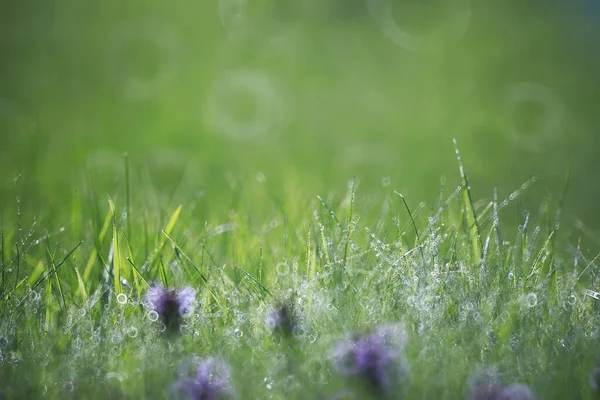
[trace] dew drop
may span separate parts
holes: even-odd
[[[528,293],[526,296],[526,305],[530,308],[535,307],[537,304],[537,295],[534,293]]]
[[[276,270],[277,274],[283,276],[287,275],[290,271],[290,268],[288,264],[284,262],[280,262],[276,267]]]
[[[509,272],[508,275],[508,279],[512,281],[514,278],[514,274],[511,272]]]
[[[125,294],[121,293],[117,295],[117,301],[118,303],[123,305],[127,303],[127,296]]]
[[[273,386],[273,382],[266,377],[265,377],[263,381],[264,383],[265,381],[265,385],[268,390],[272,390]]]
[[[129,327],[127,330],[127,335],[132,338],[133,338],[137,337],[138,333],[138,332],[137,328],[133,327]]]
[[[112,343],[116,345],[122,342],[122,336],[119,334],[114,334],[111,339]]]
[[[32,295],[32,301],[35,302],[40,301],[41,299],[41,297],[39,293],[35,291],[31,291]]]
[[[238,338],[244,337],[243,336],[243,331],[242,331],[238,328],[237,327],[234,331],[234,335]]]
[[[147,317],[150,321],[154,322],[158,320],[159,317],[157,312],[153,310],[152,310],[147,313]]]

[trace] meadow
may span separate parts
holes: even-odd
[[[296,399],[434,398],[460,399],[484,384],[527,384],[539,399],[592,399],[600,383],[598,342],[600,338],[598,253],[600,248],[598,129],[600,12],[592,2],[411,2],[374,0],[173,2],[131,1],[80,2],[63,0],[51,4],[8,1],[0,19],[0,398],[185,398]]]

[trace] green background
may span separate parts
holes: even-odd
[[[457,138],[476,199],[491,199],[495,185],[502,200],[533,175],[540,178],[527,192],[528,207],[537,207],[544,196],[559,197],[570,167],[571,181],[564,214],[593,228],[600,226],[597,202],[600,193],[595,178],[600,170],[598,134],[598,17],[576,4],[504,2],[428,1],[392,2],[391,17],[409,36],[430,35],[412,51],[389,38],[363,1],[221,1],[106,1],[6,2],[0,14],[0,144],[2,209],[14,214],[15,188],[12,181],[20,173],[17,192],[23,205],[59,211],[79,188],[79,177],[88,174],[98,193],[119,193],[123,175],[123,151],[129,152],[135,181],[146,175],[161,193],[175,193],[180,202],[204,193],[203,213],[220,212],[224,200],[232,196],[230,176],[244,183],[262,173],[274,192],[289,187],[311,199],[317,194],[346,190],[347,181],[356,175],[363,196],[390,182],[391,188],[403,192],[411,203],[436,200],[442,176],[450,189],[459,183],[452,138]],[[257,135],[244,128],[259,119]],[[222,119],[241,123],[228,131]]]

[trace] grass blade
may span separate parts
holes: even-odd
[[[466,216],[468,231],[471,242],[474,259],[475,264],[480,264],[482,257],[482,246],[479,228],[476,214],[472,199],[470,187],[466,173],[463,166],[456,139],[453,139],[457,159],[459,166],[460,175],[463,188],[463,196],[464,211]]]

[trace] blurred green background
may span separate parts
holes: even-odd
[[[362,195],[387,185],[405,194],[411,203],[436,202],[441,177],[447,177],[449,189],[460,183],[452,139],[457,138],[476,198],[491,199],[495,185],[502,200],[534,174],[540,178],[527,192],[530,205],[536,208],[544,196],[559,197],[570,167],[572,177],[564,214],[594,229],[600,228],[598,138],[600,93],[598,89],[600,13],[584,2],[531,2],[335,0],[94,1],[60,0],[52,2],[8,0],[0,8],[0,204],[5,216],[14,213],[15,192],[31,210],[59,210],[79,189],[81,175],[89,177],[99,195],[122,190],[124,151],[128,151],[134,177],[133,196],[145,196],[144,182],[151,182],[157,191],[176,192],[178,197],[205,197],[204,212],[218,209],[231,194],[231,176],[240,181],[258,177],[276,191],[288,187],[308,198],[331,191],[345,191],[348,180],[357,175]],[[20,174],[16,190],[12,180]]]

